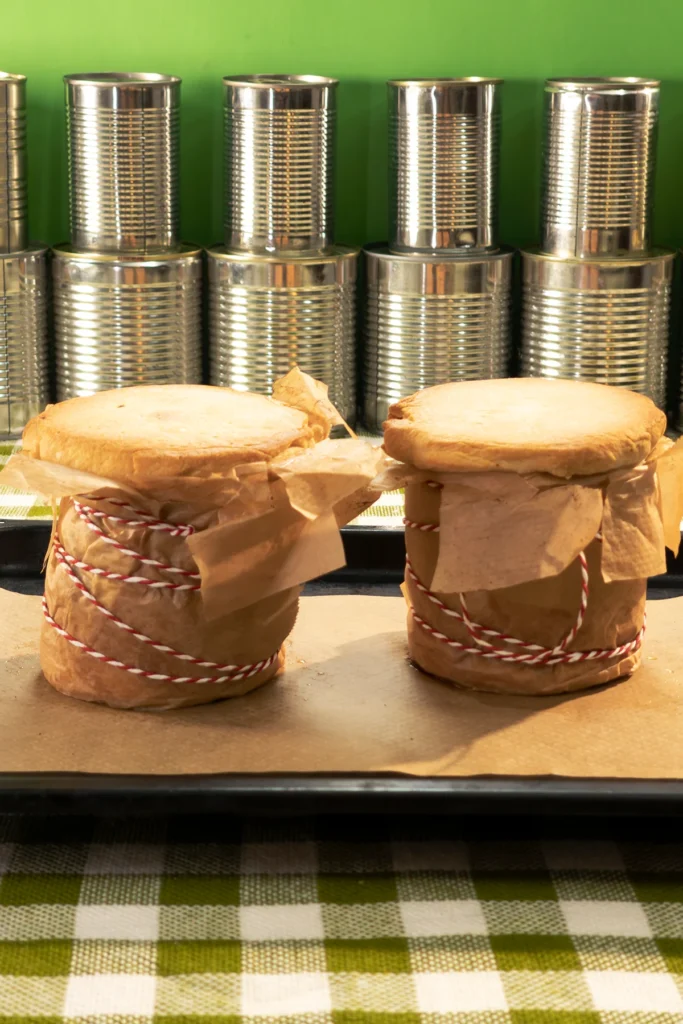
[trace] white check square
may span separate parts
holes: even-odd
[[[312,903],[296,905],[253,905],[239,907],[240,936],[244,941],[302,940],[323,939],[325,935],[321,906]]]
[[[620,971],[588,971],[583,973],[596,1009],[603,1012],[618,1011],[629,1013],[646,1012],[653,1015],[657,1013],[683,1013],[683,1000],[671,975]]]
[[[86,864],[84,870],[85,874],[99,874],[128,875],[135,874],[154,875],[161,874],[164,864],[164,844],[128,843],[93,843],[90,847]]]
[[[605,900],[601,901],[581,900],[560,900],[560,906],[566,920],[569,933],[575,935],[593,935],[650,938],[652,934],[645,912],[640,904]]]
[[[413,979],[416,988],[418,1009],[422,1013],[450,1013],[507,1009],[507,1001],[499,974],[495,971],[480,971],[482,972],[415,973]]]
[[[445,900],[443,901],[425,901],[401,902],[400,908],[405,934],[410,938],[451,935],[488,935],[488,929],[481,906],[477,900]]]
[[[317,844],[313,842],[266,842],[264,843],[246,843],[242,850],[240,873],[245,874],[315,874],[318,867]]]
[[[279,1017],[301,1015],[307,1013],[330,1013],[332,1008],[331,997],[327,975],[323,973],[303,973],[299,974],[267,975],[245,974],[242,981],[241,1013],[245,1016]]]
[[[468,858],[465,843],[456,841],[419,841],[411,842],[395,841],[392,846],[394,869],[398,872],[445,871],[463,871],[468,869]]]
[[[156,984],[156,978],[151,976],[122,974],[110,974],[108,975],[72,975],[68,982],[63,1014],[65,1018],[78,1017],[91,1019],[99,1015],[125,1015],[150,1016],[154,1013]]]
[[[74,936],[77,939],[92,939],[154,941],[159,938],[159,906],[141,905],[113,904],[115,905],[79,905],[76,909]]]

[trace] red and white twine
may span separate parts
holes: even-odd
[[[213,669],[221,674],[201,677],[181,676],[151,672],[106,656],[72,635],[52,617],[45,596],[42,603],[44,618],[52,628],[71,645],[102,663],[150,681],[189,684],[219,684],[251,678],[274,664],[278,656],[278,652],[256,663],[243,665],[218,663],[183,653],[168,645],[156,641],[131,627],[98,601],[74,570],[77,569],[106,579],[145,586],[152,589],[166,589],[195,592],[200,590],[201,584],[180,583],[112,572],[77,559],[66,551],[57,535],[52,543],[58,564],[81,594],[105,617],[116,626],[142,643],[162,653],[198,667]],[[181,575],[199,580],[199,574],[187,571],[158,560],[144,557],[138,552],[121,544],[102,530],[92,519],[107,520],[130,527],[165,531],[175,537],[185,538],[195,531],[192,526],[166,523],[122,501],[106,498],[107,503],[122,507],[140,518],[133,520],[107,514],[73,499],[73,507],[80,519],[99,537],[126,555],[161,572]]]
[[[640,649],[646,628],[645,620],[635,639],[614,648],[579,651],[567,651],[568,646],[575,640],[584,622],[590,594],[590,582],[588,565],[585,552],[581,551],[578,556],[581,578],[581,595],[576,620],[564,637],[552,648],[526,642],[518,638],[484,626],[471,619],[464,593],[458,593],[460,611],[450,608],[420,581],[407,555],[406,560],[406,573],[419,592],[444,613],[464,625],[475,646],[457,641],[438,630],[425,620],[411,606],[411,614],[414,620],[423,630],[450,647],[465,653],[500,661],[526,664],[532,666],[580,663],[584,661],[603,660],[627,656]],[[439,524],[419,523],[405,518],[404,523],[409,528],[428,533],[439,533]],[[428,485],[436,488],[443,486],[431,480]],[[510,650],[500,644],[515,648]],[[596,539],[602,539],[599,532]]]

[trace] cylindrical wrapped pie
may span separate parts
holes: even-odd
[[[336,525],[374,499],[361,492],[374,473],[377,456],[364,442],[326,442],[333,411],[320,384],[296,371],[278,385],[284,401],[227,389],[197,386],[151,386],[108,391],[51,406],[28,424],[17,466],[43,492],[63,495],[47,564],[41,655],[42,670],[50,684],[67,695],[123,708],[173,708],[243,694],[276,676],[284,661],[283,645],[296,619],[300,584],[318,571],[328,571],[340,547]],[[367,464],[354,475],[347,463],[367,456]],[[286,402],[300,385],[299,406]]]
[[[409,606],[409,651],[414,662],[428,673],[473,689],[516,694],[548,694],[587,688],[628,675],[641,663],[647,577],[665,570],[665,541],[679,509],[666,495],[658,465],[671,458],[672,444],[662,437],[667,419],[648,398],[630,391],[572,381],[533,379],[505,379],[449,384],[421,391],[392,406],[385,427],[385,451],[405,465],[407,566],[404,592]]]

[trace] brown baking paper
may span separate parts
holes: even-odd
[[[88,494],[144,502],[145,509],[170,521],[190,524],[198,530],[187,542],[201,572],[205,615],[210,619],[344,566],[343,548],[337,527],[343,525],[378,498],[380,491],[369,487],[386,460],[380,448],[360,439],[322,440],[333,425],[344,423],[327,396],[327,387],[296,368],[274,385],[274,398],[307,413],[321,442],[312,448],[292,451],[268,463],[252,463],[235,467],[231,473],[219,479],[199,477],[155,482],[145,493],[133,491],[125,481],[117,481],[19,454],[11,457],[1,475],[3,485],[32,491],[53,499]],[[247,564],[252,578],[247,587],[245,573]]]
[[[647,461],[637,467],[598,476],[562,480],[543,474],[521,475],[503,471],[448,473],[427,472],[389,460],[375,482],[383,491],[433,481],[442,485],[440,490],[432,489],[433,522],[440,522],[439,555],[431,578],[423,581],[437,592],[452,593],[501,588],[556,575],[566,569],[601,529],[603,546],[602,573],[606,581],[654,576],[666,571],[665,546],[677,554],[681,538],[680,524],[683,517],[683,437],[676,442],[662,438]]]
[[[681,489],[683,474],[683,444],[661,441],[646,462],[599,476],[562,480],[543,474],[520,475],[510,472],[425,473],[405,466],[406,518],[416,524],[439,524],[439,532],[408,528],[406,546],[413,572],[407,571],[404,592],[409,607],[408,626],[410,654],[427,672],[462,685],[491,692],[545,694],[577,690],[629,675],[642,661],[639,649],[618,650],[637,638],[642,627],[647,578],[666,571],[665,541],[678,551],[683,504]],[[582,578],[577,557],[584,551],[588,562],[590,595],[579,633],[567,643],[567,654],[615,650],[616,654],[587,659],[558,657],[545,664],[527,665],[522,659],[495,660],[470,633],[460,614],[462,593],[474,622],[524,643],[553,651],[576,623],[582,595]],[[494,639],[493,646],[511,654],[527,654],[516,644]],[[382,483],[400,478],[400,467],[388,467]]]
[[[6,624],[0,645],[0,772],[85,772],[121,774],[306,773],[363,773],[396,772],[414,776],[463,777],[487,775],[683,779],[683,657],[680,645],[683,597],[654,601],[649,604],[650,624],[641,671],[621,684],[561,697],[525,697],[484,694],[462,690],[424,675],[407,661],[404,601],[399,597],[330,596],[302,598],[298,620],[286,649],[286,672],[249,696],[160,715],[148,712],[129,713],[66,699],[49,687],[41,675],[37,653],[41,614],[39,599],[0,591],[0,619]]]
[[[41,652],[43,668],[52,685],[73,696],[127,708],[150,706],[166,709],[242,693],[260,685],[282,668],[281,645],[293,626],[301,583],[342,566],[346,560],[338,528],[379,496],[370,484],[385,456],[368,442],[352,439],[345,441],[321,441],[310,448],[291,450],[277,461],[239,465],[223,476],[201,477],[201,465],[195,477],[152,481],[139,494],[129,490],[125,481],[116,481],[19,455],[11,458],[1,480],[62,498],[57,532],[66,551],[81,564],[78,574],[95,600],[121,620],[118,624],[105,617],[69,575],[54,549],[49,555],[46,583],[47,604],[53,619],[70,635],[64,638],[49,623],[44,624]],[[107,498],[125,500],[166,521],[191,525],[196,531],[187,539],[156,530],[138,530],[106,519],[107,529],[124,548],[187,573],[200,572],[201,590],[158,589],[96,574],[89,566],[117,574],[159,579],[159,572],[108,543],[79,518],[73,497],[96,494],[101,509],[120,517],[118,506],[105,507]],[[305,411],[320,438],[339,418],[327,397],[327,388],[296,370],[278,385],[279,398]],[[179,687],[172,681],[152,682],[128,669],[159,675],[222,678],[212,691],[200,685]],[[84,672],[82,651],[68,639],[72,637],[102,655],[93,672]],[[171,581],[196,586],[197,580],[178,574]],[[191,659],[180,660],[162,645]]]

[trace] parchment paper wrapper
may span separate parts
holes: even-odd
[[[4,485],[28,489],[60,501],[58,532],[65,549],[79,561],[117,573],[170,579],[118,550],[97,535],[77,515],[71,498],[78,495],[98,496],[98,508],[120,517],[121,508],[105,505],[106,497],[128,501],[164,521],[192,525],[196,532],[186,540],[161,531],[135,529],[98,518],[98,525],[119,543],[143,555],[201,575],[201,591],[175,591],[105,579],[82,569],[78,573],[98,601],[136,631],[192,657],[221,664],[252,665],[279,653],[273,664],[247,678],[200,685],[147,680],[94,660],[44,623],[40,659],[48,682],[69,695],[122,707],[173,708],[245,693],[276,675],[283,663],[282,645],[295,621],[301,584],[345,564],[339,527],[372,503],[380,493],[370,485],[385,460],[382,450],[356,438],[337,441],[322,440],[340,418],[328,400],[326,387],[295,369],[275,387],[278,399],[307,412],[321,439],[312,449],[292,449],[274,462],[241,464],[227,477],[201,476],[150,482],[150,487],[133,492],[124,481],[112,480],[20,455],[11,458],[1,477]],[[105,618],[74,585],[51,550],[48,560],[45,593],[53,619],[73,636],[105,656],[149,672],[177,676],[221,676],[221,670],[197,667],[155,650]]]
[[[665,546],[678,550],[683,509],[683,443],[664,440],[657,447],[648,461],[634,468],[596,477],[561,480],[544,475],[526,476],[502,472],[435,474],[395,465],[381,477],[383,485],[406,485],[406,517],[417,523],[440,523],[439,533],[406,529],[406,549],[418,578],[451,609],[460,610],[458,594],[464,592],[470,614],[477,623],[527,642],[553,648],[575,623],[580,601],[581,579],[577,555],[585,550],[589,566],[590,598],[582,627],[567,651],[613,649],[634,639],[642,626],[647,578],[666,571]],[[555,693],[598,685],[631,673],[640,662],[640,651],[625,657],[548,666],[506,663],[453,649],[427,632],[408,615],[410,656],[427,672],[476,689],[513,693]],[[473,641],[465,627],[432,603],[407,573],[404,592],[407,601],[424,621],[450,638],[472,647]],[[441,489],[428,486],[427,480],[442,484]]]

